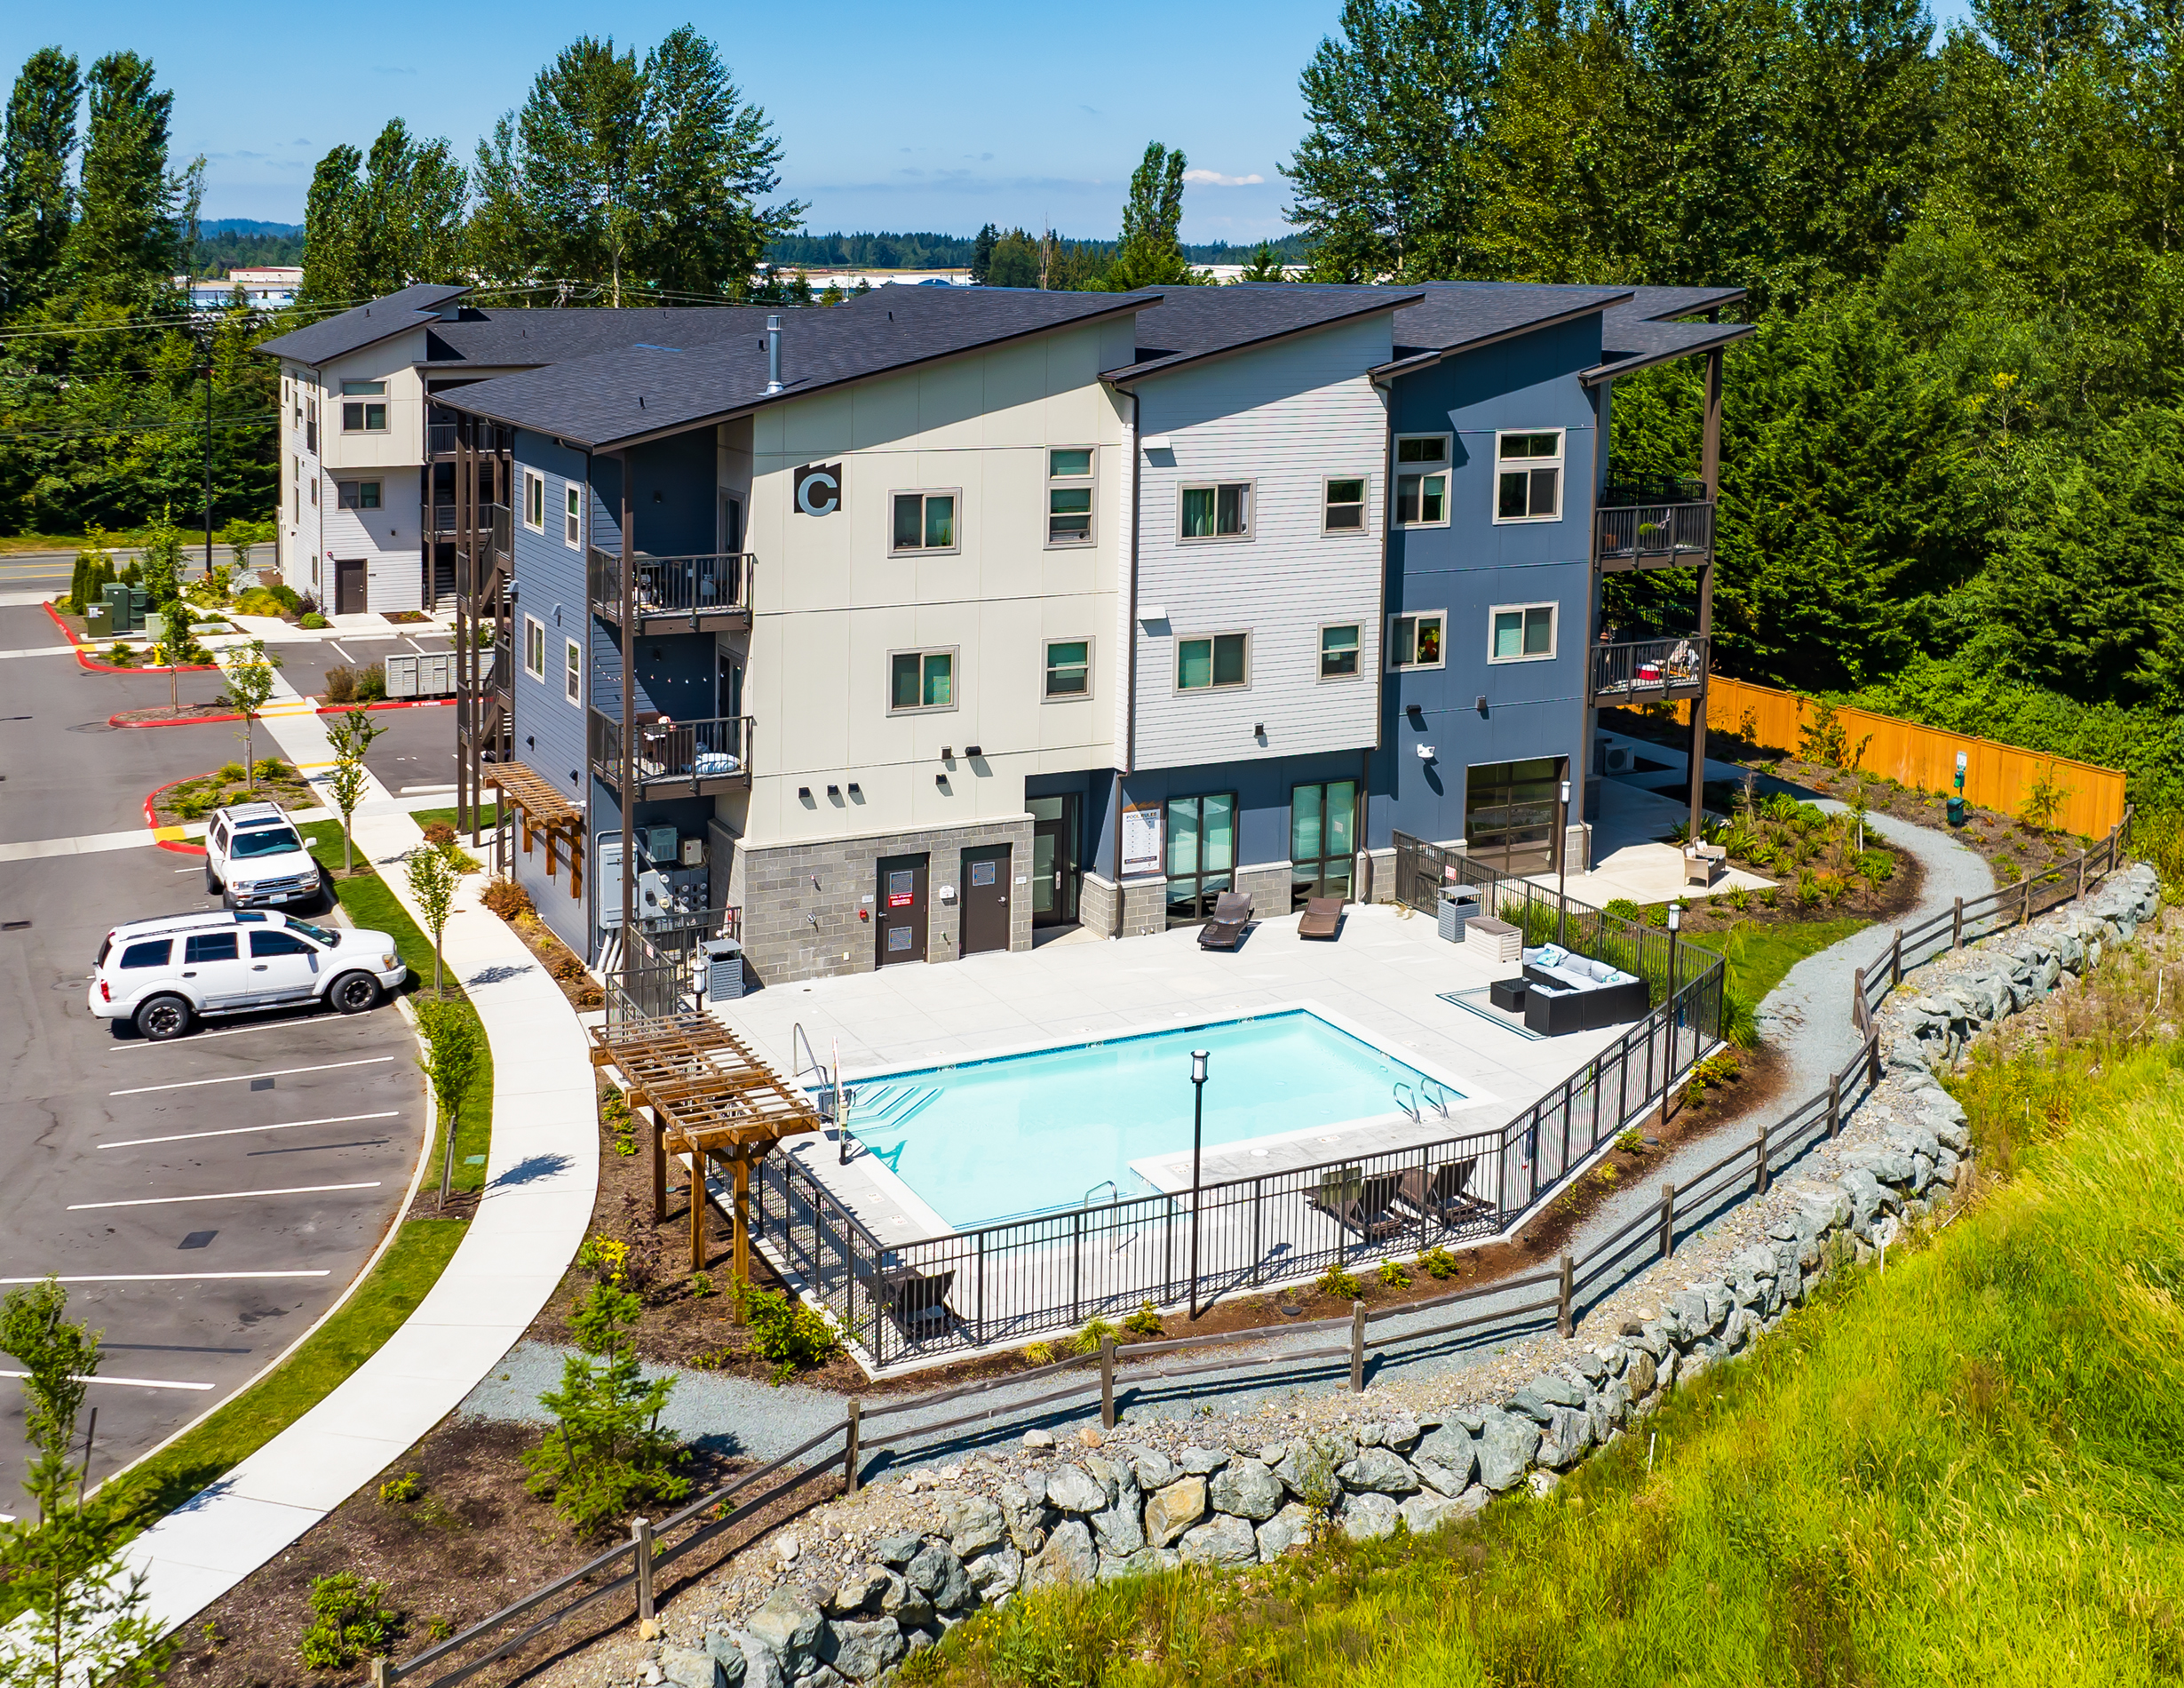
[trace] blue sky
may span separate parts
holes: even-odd
[[[500,113],[520,104],[538,68],[559,48],[610,16],[616,41],[645,47],[680,22],[693,22],[718,44],[745,95],[766,107],[785,147],[784,193],[809,202],[810,228],[973,231],[987,219],[1089,236],[1115,232],[1129,173],[1150,139],[1184,148],[1195,175],[1186,195],[1185,238],[1243,242],[1284,232],[1285,183],[1278,172],[1303,131],[1297,75],[1337,16],[1337,0],[1226,0],[1088,6],[843,0],[807,9],[703,7],[637,0],[609,9],[539,0],[517,7],[392,0],[380,7],[279,4],[223,14],[132,0],[40,17],[26,4],[0,14],[0,65],[10,77],[30,51],[57,43],[84,60],[124,46],[149,55],[176,97],[176,153],[208,155],[207,215],[300,221],[312,165],[336,143],[367,144],[387,117],[401,115],[418,132],[449,136],[465,159]]]

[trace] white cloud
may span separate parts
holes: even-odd
[[[1233,176],[1205,169],[1190,169],[1184,173],[1184,179],[1187,182],[1219,187],[1235,187],[1263,185],[1265,178],[1258,173]]]

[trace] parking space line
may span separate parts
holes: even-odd
[[[213,1383],[154,1380],[129,1377],[91,1375],[70,1380],[80,1382],[175,1390],[210,1391],[218,1387]],[[0,1369],[0,1378],[21,1379],[29,1375],[24,1372]]]
[[[200,1132],[99,1143],[95,1146],[102,1150],[149,1145],[276,1130],[399,1118],[400,1110],[375,1112]]]
[[[330,1277],[330,1269],[308,1270],[147,1274],[57,1275],[53,1281],[68,1284],[185,1282],[209,1280],[241,1280],[310,1278]],[[45,1282],[45,1278],[0,1277],[0,1286],[20,1286]]]
[[[187,1041],[192,1045],[211,1039],[263,1031],[290,1029],[297,1024],[298,1017],[291,1013],[282,1017],[218,1030],[195,1031]],[[117,1042],[111,1046],[114,1052],[164,1047],[163,1044],[147,1039]],[[203,872],[198,866],[177,870],[178,872],[192,873]]]
[[[360,1182],[284,1188],[164,1198],[136,1198],[125,1200],[69,1205],[66,1211],[85,1211],[154,1205],[166,1205],[290,1195],[302,1193],[322,1193],[367,1190],[381,1187],[378,1181]]]
[[[318,1065],[279,1070],[264,1072],[135,1087],[109,1093],[110,1098],[189,1087],[196,1087],[244,1081],[253,1079],[288,1076],[392,1062],[395,1058],[391,1055]]]

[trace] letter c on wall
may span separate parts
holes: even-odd
[[[841,506],[839,462],[834,464],[805,466],[794,472],[794,502],[798,513],[816,517],[832,514]]]

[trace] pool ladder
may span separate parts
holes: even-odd
[[[1407,1081],[1397,1081],[1393,1087],[1393,1095],[1398,1107],[1416,1123],[1422,1123],[1423,1107],[1431,1105],[1444,1121],[1449,1118],[1445,1088],[1436,1081],[1421,1078],[1416,1089]]]

